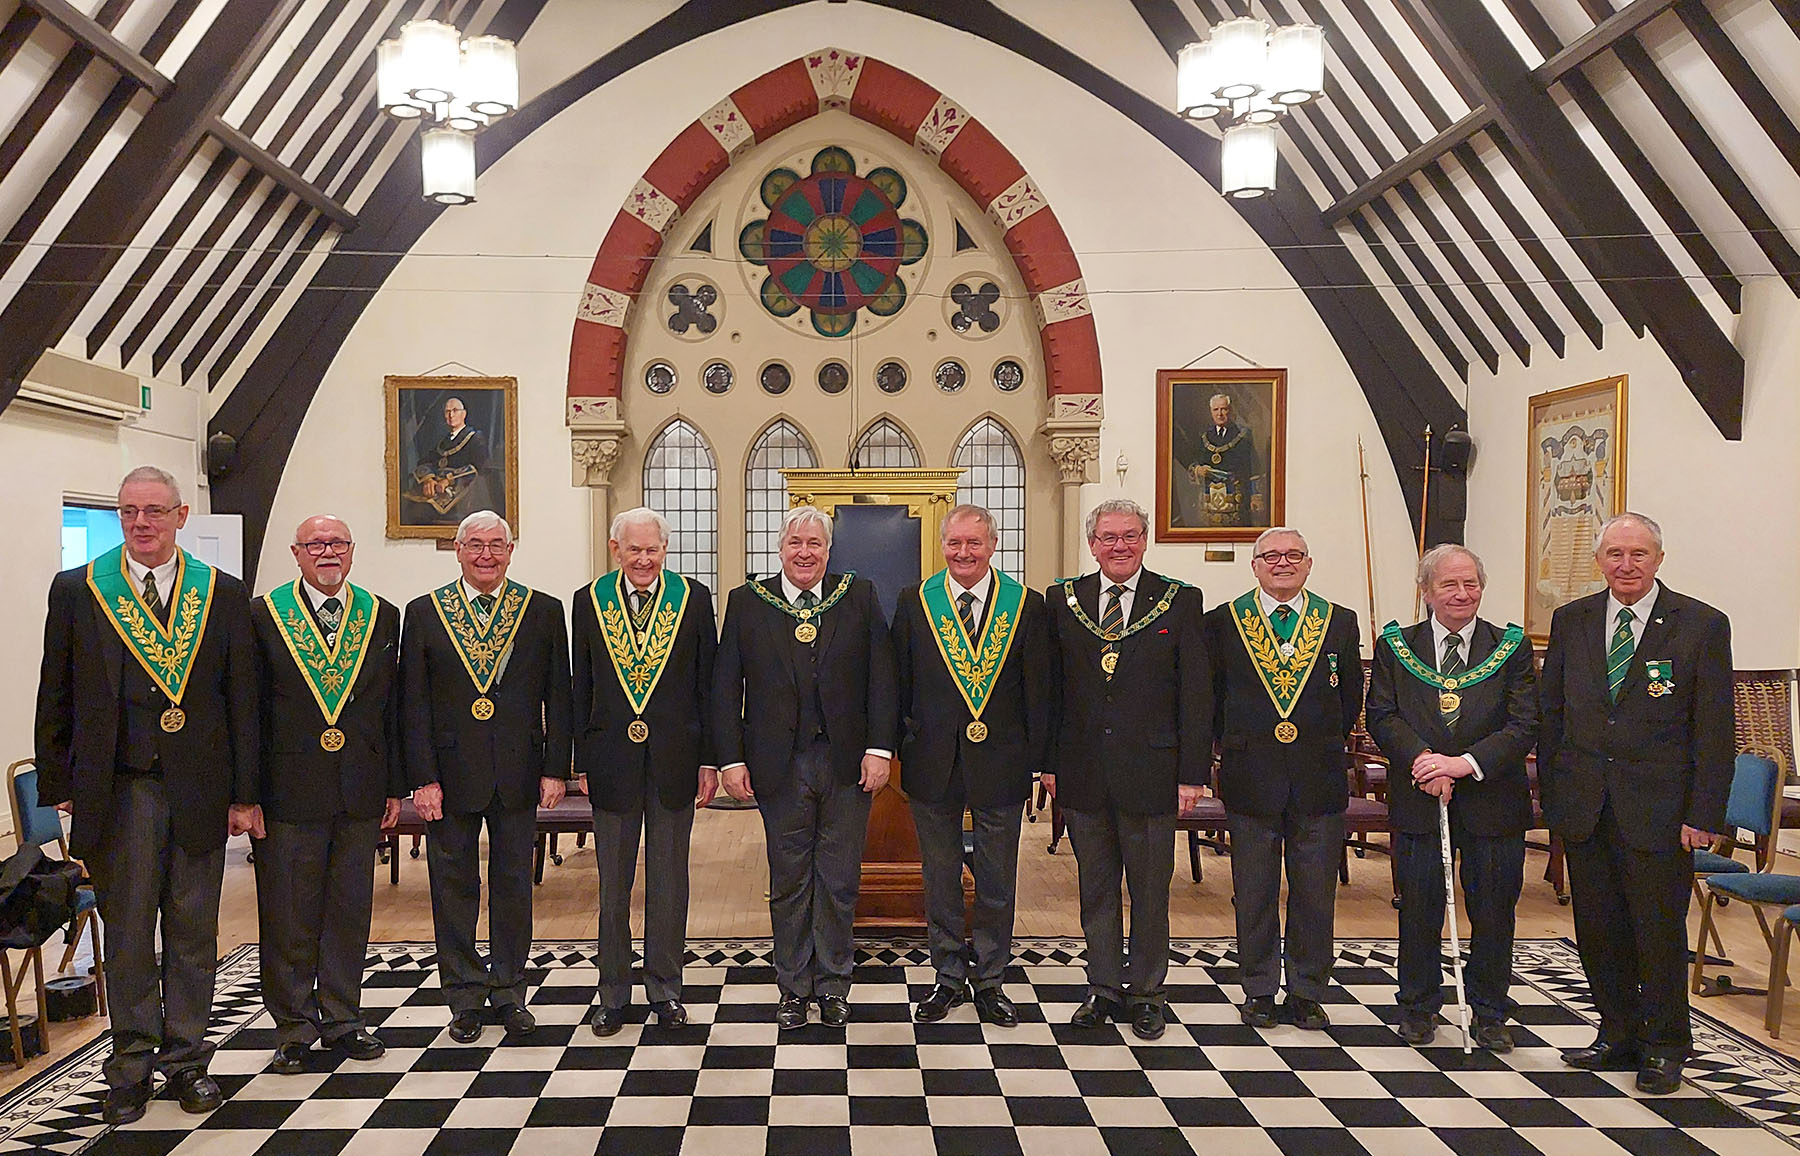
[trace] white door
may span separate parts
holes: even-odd
[[[178,544],[199,559],[235,577],[242,578],[244,544],[242,514],[190,514],[185,525],[177,534]]]

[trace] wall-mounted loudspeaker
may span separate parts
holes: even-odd
[[[216,481],[228,476],[236,467],[238,459],[238,443],[236,438],[227,433],[219,432],[211,435],[206,442],[206,464],[209,478]]]

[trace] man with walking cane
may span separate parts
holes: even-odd
[[[1431,615],[1411,628],[1389,623],[1378,640],[1366,710],[1369,731],[1390,761],[1389,804],[1400,897],[1399,1034],[1415,1047],[1432,1042],[1443,1001],[1440,942],[1446,907],[1452,905],[1451,846],[1462,855],[1461,881],[1472,929],[1467,998],[1474,1008],[1474,1043],[1497,1053],[1514,1047],[1507,1025],[1515,908],[1523,883],[1524,837],[1533,817],[1524,760],[1535,739],[1536,701],[1531,650],[1518,626],[1500,628],[1477,616],[1486,579],[1481,559],[1462,546],[1436,545],[1420,559],[1416,580]]]

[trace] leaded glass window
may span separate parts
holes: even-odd
[[[805,434],[783,418],[769,426],[757,439],[750,452],[746,469],[745,512],[746,576],[768,575],[780,571],[779,545],[782,522],[788,506],[785,480],[780,472],[782,468],[817,467],[816,455]]]
[[[851,456],[852,468],[917,468],[921,465],[918,451],[911,439],[898,425],[888,418],[882,418],[868,427],[857,442]]]
[[[957,502],[982,505],[994,516],[999,538],[993,563],[1009,575],[1023,580],[1025,560],[1025,470],[1019,447],[1006,428],[993,418],[986,416],[970,428],[957,445],[952,464],[966,471],[958,482]]]
[[[647,450],[643,474],[644,504],[662,513],[672,525],[666,565],[717,590],[718,521],[718,482],[715,455],[698,429],[684,420],[676,419],[659,434]]]

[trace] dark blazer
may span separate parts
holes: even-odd
[[[336,753],[321,748],[320,737],[326,725],[309,684],[294,661],[266,600],[255,598],[250,612],[255,634],[261,704],[261,801],[267,817],[288,823],[321,820],[342,814],[361,819],[381,817],[386,798],[407,795],[400,755],[397,664],[399,657],[400,621],[398,609],[379,597],[368,647],[351,696],[335,724],[347,739]]]
[[[1606,621],[1606,590],[1574,601],[1555,611],[1540,683],[1539,776],[1543,808],[1550,827],[1567,840],[1584,840],[1592,836],[1602,807],[1610,802],[1620,831],[1627,844],[1642,851],[1677,851],[1683,823],[1708,833],[1722,831],[1734,765],[1735,720],[1729,620],[1717,609],[1662,586],[1633,657],[1617,705],[1608,700],[1605,656],[1612,625]],[[1669,660],[1674,690],[1656,697],[1649,694],[1646,661]]]
[[[406,607],[401,649],[401,706],[406,776],[409,789],[436,782],[442,785],[446,813],[474,813],[486,810],[497,794],[503,809],[535,807],[542,777],[568,779],[571,775],[571,696],[568,640],[562,603],[554,597],[535,590],[514,638],[507,667],[487,696],[495,703],[495,715],[484,722],[473,717],[470,710],[478,694],[442,624],[430,593],[416,597]]]
[[[800,711],[799,684],[795,664],[804,646],[793,638],[794,619],[764,602],[745,584],[730,592],[716,663],[712,704],[715,751],[721,768],[740,762],[747,764],[753,790],[760,795],[779,795],[791,789],[788,772],[795,750]],[[842,600],[816,621],[820,632],[815,640],[819,695],[824,714],[833,772],[841,784],[858,782],[861,760],[867,748],[895,750],[898,696],[890,632],[872,583],[856,578]],[[783,598],[780,574],[760,581],[778,600]],[[828,573],[820,586],[826,597],[836,588],[841,576]]]
[[[74,801],[70,849],[79,857],[94,854],[105,841],[110,821],[124,663],[136,663],[86,585],[87,566],[59,572],[50,587],[35,725],[35,761],[39,776],[39,797],[49,803]],[[259,802],[259,752],[256,669],[246,590],[238,579],[215,569],[214,590],[205,629],[181,703],[188,719],[180,732],[156,735],[158,761],[171,804],[174,842],[188,852],[201,855],[222,846],[229,834],[228,811],[230,804]]]
[[[1359,627],[1355,612],[1334,603],[1320,654],[1289,718],[1300,734],[1294,743],[1281,743],[1274,735],[1281,718],[1245,648],[1234,619],[1232,605],[1228,602],[1217,605],[1207,616],[1207,631],[1214,655],[1216,726],[1221,745],[1220,794],[1228,810],[1256,816],[1314,816],[1341,812],[1347,806],[1348,784],[1345,744],[1359,717],[1363,693]],[[1337,656],[1337,681],[1331,682],[1330,655]]]
[[[1468,777],[1455,781],[1451,804],[1459,826],[1474,836],[1520,836],[1532,826],[1532,808],[1525,759],[1536,739],[1536,685],[1531,644],[1524,640],[1497,672],[1477,684],[1458,690],[1462,700],[1455,728],[1448,727],[1438,706],[1439,691],[1407,672],[1386,642],[1377,640],[1366,710],[1368,730],[1391,764],[1388,780],[1389,821],[1394,830],[1415,834],[1435,834],[1438,830],[1438,801],[1415,785],[1409,773],[1414,760],[1427,749],[1443,755],[1471,754],[1479,764],[1483,781]],[[1466,662],[1472,668],[1491,656],[1501,641],[1501,629],[1478,618],[1469,637]],[[1439,662],[1430,618],[1403,631],[1403,639],[1421,661],[1435,669]]]
[[[714,764],[706,731],[717,642],[712,596],[706,585],[690,578],[687,603],[668,661],[642,716],[650,731],[646,743],[631,742],[626,730],[636,717],[618,679],[598,623],[590,586],[580,587],[572,597],[574,657],[574,722],[576,773],[587,775],[587,790],[597,808],[618,813],[643,807],[646,781],[655,783],[656,798],[665,809],[692,808],[697,792],[699,767]]]
[[[1012,643],[981,717],[988,727],[987,737],[980,744],[968,740],[966,729],[973,717],[940,653],[916,585],[901,593],[893,629],[903,730],[899,753],[907,796],[929,804],[965,800],[971,807],[993,807],[1023,802],[1030,793],[1033,776],[1045,767],[1053,710],[1050,642],[1044,598],[1027,588]],[[984,620],[991,615],[992,586]]]
[[[1209,782],[1212,750],[1213,682],[1211,658],[1203,629],[1203,595],[1197,587],[1179,588],[1170,609],[1151,626],[1116,643],[1119,658],[1113,679],[1108,682],[1100,665],[1102,640],[1074,618],[1060,584],[1045,590],[1059,692],[1053,747],[1046,768],[1056,775],[1057,800],[1064,808],[1091,811],[1109,807],[1132,814],[1172,814],[1178,809],[1178,784],[1199,786]],[[1170,588],[1171,580],[1146,570],[1141,571],[1127,627],[1150,612]],[[1091,622],[1099,619],[1100,575],[1094,572],[1073,583],[1077,600]]]

